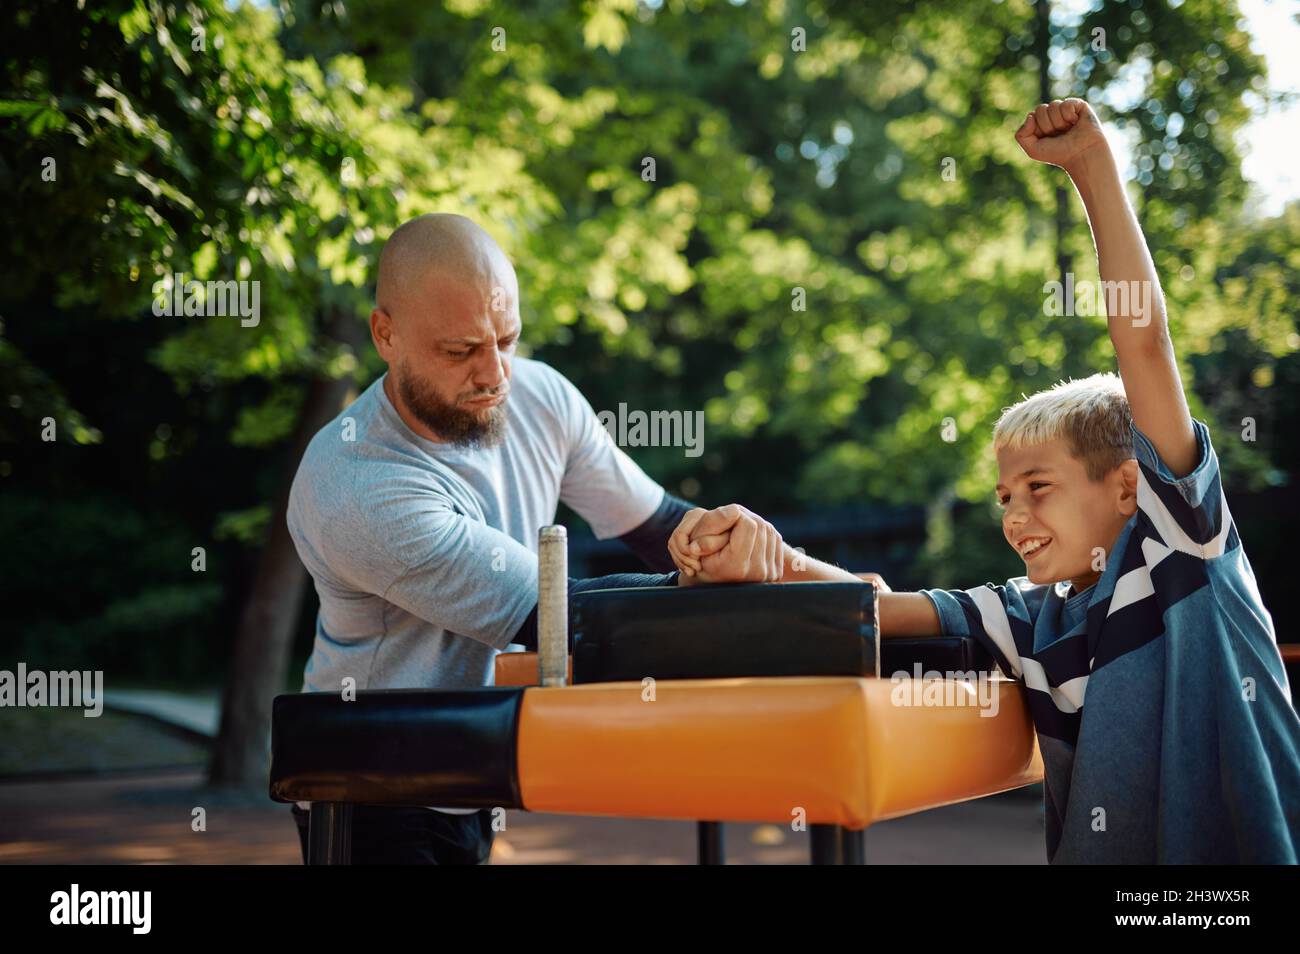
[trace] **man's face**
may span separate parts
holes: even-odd
[[[506,397],[510,387],[511,362],[521,329],[514,275],[449,276],[432,269],[401,296],[398,313],[384,328],[391,328],[386,357],[397,393],[411,414],[443,440],[458,446],[491,446],[503,438],[507,412]]]
[[[998,450],[999,478],[996,493],[1003,510],[1002,526],[1005,538],[1025,562],[1027,576],[1032,583],[1041,584],[1070,580],[1079,591],[1097,581],[1118,535],[1136,508],[1134,468],[1122,464],[1097,482],[1088,477],[1083,462],[1074,456],[1066,439],[1058,439],[1036,446]]]

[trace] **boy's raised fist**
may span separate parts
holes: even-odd
[[[1067,169],[1077,163],[1091,150],[1098,147],[1108,151],[1109,146],[1096,115],[1083,99],[1071,98],[1040,105],[1028,114],[1015,136],[1022,149],[1030,158]]]

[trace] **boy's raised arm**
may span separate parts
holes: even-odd
[[[1198,459],[1196,438],[1169,335],[1162,291],[1148,247],[1126,195],[1116,161],[1095,114],[1084,100],[1068,99],[1038,106],[1016,132],[1016,139],[1030,158],[1060,167],[1068,173],[1085,205],[1096,248],[1108,317],[1108,326],[1135,424],[1146,435],[1177,478],[1192,472]]]

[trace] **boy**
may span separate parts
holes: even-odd
[[[1070,176],[1088,212],[1104,287],[1119,291],[1108,304],[1108,324],[1122,379],[1102,374],[1041,392],[1007,410],[994,428],[1004,538],[1026,562],[1026,577],[967,590],[880,594],[881,635],[972,635],[990,650],[1003,672],[1023,682],[1044,759],[1047,854],[1051,863],[1296,863],[1300,832],[1300,729],[1271,622],[1227,508],[1207,427],[1189,416],[1154,267],[1100,123],[1085,101],[1070,99],[1037,106],[1015,134],[1028,157],[1060,167]],[[707,577],[708,557],[726,540],[725,528],[702,519],[674,535],[669,547],[682,572]],[[822,578],[853,578],[839,569]]]

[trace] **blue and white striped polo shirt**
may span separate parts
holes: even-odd
[[[1100,580],[1085,593],[1086,613],[1073,601],[1064,613],[1068,584],[1034,585],[1024,577],[963,591],[926,590],[948,635],[973,635],[993,654],[1003,672],[1023,683],[1043,756],[1047,854],[1052,863],[1296,863],[1300,842],[1300,728],[1273,628],[1226,504],[1217,460],[1205,424],[1193,421],[1198,443],[1198,466],[1184,478],[1175,478],[1143,433],[1132,428],[1139,469],[1138,511],[1121,530]]]

